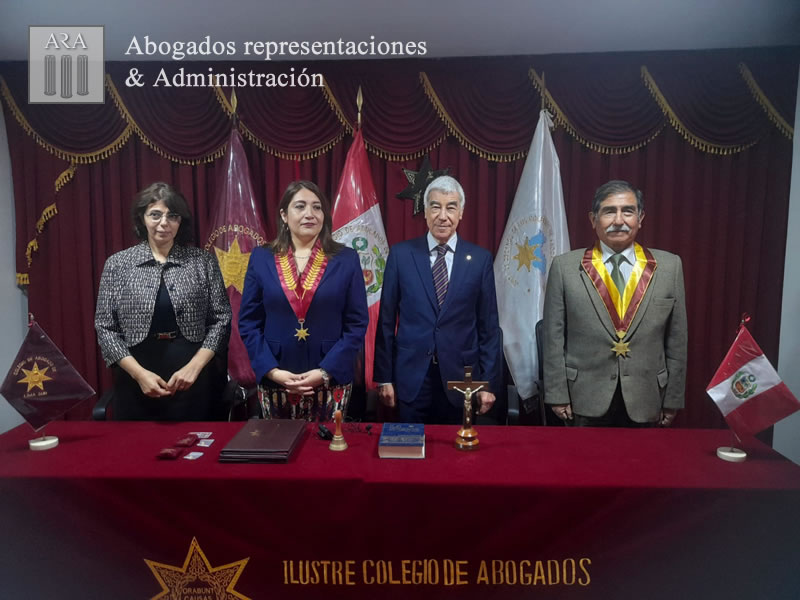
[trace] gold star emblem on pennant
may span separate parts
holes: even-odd
[[[212,598],[216,600],[251,600],[233,589],[250,558],[247,558],[217,567],[213,568],[194,537],[183,565],[179,567],[156,562],[145,559],[146,563],[163,589],[152,600],[171,598]]]
[[[38,388],[43,391],[45,391],[43,383],[47,381],[54,379],[46,374],[46,373],[50,367],[46,367],[40,370],[38,366],[38,363],[34,362],[33,369],[29,370],[23,368],[22,370],[26,375],[16,383],[23,383],[27,384],[26,394],[34,388]]]
[[[229,247],[228,252],[215,246],[214,250],[223,276],[224,282],[226,288],[232,286],[241,293],[243,293],[244,281],[250,256],[250,252],[242,253],[238,241],[238,234]]]

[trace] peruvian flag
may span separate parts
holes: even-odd
[[[707,392],[717,405],[731,428],[738,435],[753,435],[799,410],[800,403],[782,381],[745,326],[742,325],[731,347],[707,388]]]
[[[362,133],[359,129],[349,150],[334,202],[333,215],[333,236],[335,240],[358,251],[363,272],[369,310],[369,322],[365,342],[365,383],[368,390],[374,389],[373,374],[374,345],[385,265],[389,250],[377,197],[371,175]]]
[[[228,369],[231,376],[243,387],[253,387],[256,382],[246,349],[239,335],[238,318],[245,278],[251,251],[266,242],[264,228],[256,206],[247,160],[239,132],[234,128],[231,132],[223,164],[222,183],[216,201],[215,215],[204,247],[216,256],[221,270],[233,313],[231,333],[228,352]]]

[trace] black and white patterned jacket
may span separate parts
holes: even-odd
[[[162,272],[181,334],[188,340],[202,343],[202,347],[218,353],[226,348],[230,333],[232,313],[222,276],[217,262],[211,254],[200,248],[174,245],[163,265],[155,260],[147,241],[114,254],[106,260],[100,283],[95,318],[95,326],[102,355],[108,366],[131,354],[128,349],[144,340],[149,331]]]

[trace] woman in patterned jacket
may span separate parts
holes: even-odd
[[[187,245],[191,238],[191,216],[185,198],[170,185],[158,181],[137,194],[132,209],[134,230],[141,243],[108,257],[101,277],[95,319],[99,345],[106,364],[114,367],[114,387],[111,416],[117,420],[209,420],[213,401],[225,385],[225,371],[216,366],[215,356],[225,351],[230,333],[231,309],[220,270],[215,258],[205,250]]]

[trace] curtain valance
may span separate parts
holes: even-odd
[[[524,157],[531,139],[539,108],[544,105],[554,113],[556,123],[583,145],[602,154],[626,154],[652,141],[668,124],[699,150],[715,154],[741,153],[774,127],[791,139],[799,50],[793,49],[707,53],[655,53],[640,55],[602,55],[333,63],[319,68],[324,79],[323,87],[237,87],[239,126],[243,134],[258,147],[281,158],[308,159],[328,151],[356,127],[355,95],[360,85],[364,93],[363,126],[368,149],[386,160],[401,161],[417,158],[440,144],[450,134],[464,147],[486,160],[504,162]],[[79,165],[96,161],[118,150],[133,133],[157,153],[178,163],[197,164],[222,156],[231,116],[231,87],[169,87],[152,85],[162,68],[170,78],[180,70],[205,73],[206,63],[170,63],[137,65],[147,84],[143,87],[127,87],[131,63],[107,63],[107,102],[102,105],[27,105],[27,69],[25,63],[0,63],[0,85],[6,106],[26,132],[51,153]],[[221,63],[212,67],[215,73],[227,73],[229,69],[267,72],[274,67],[260,63]]]

